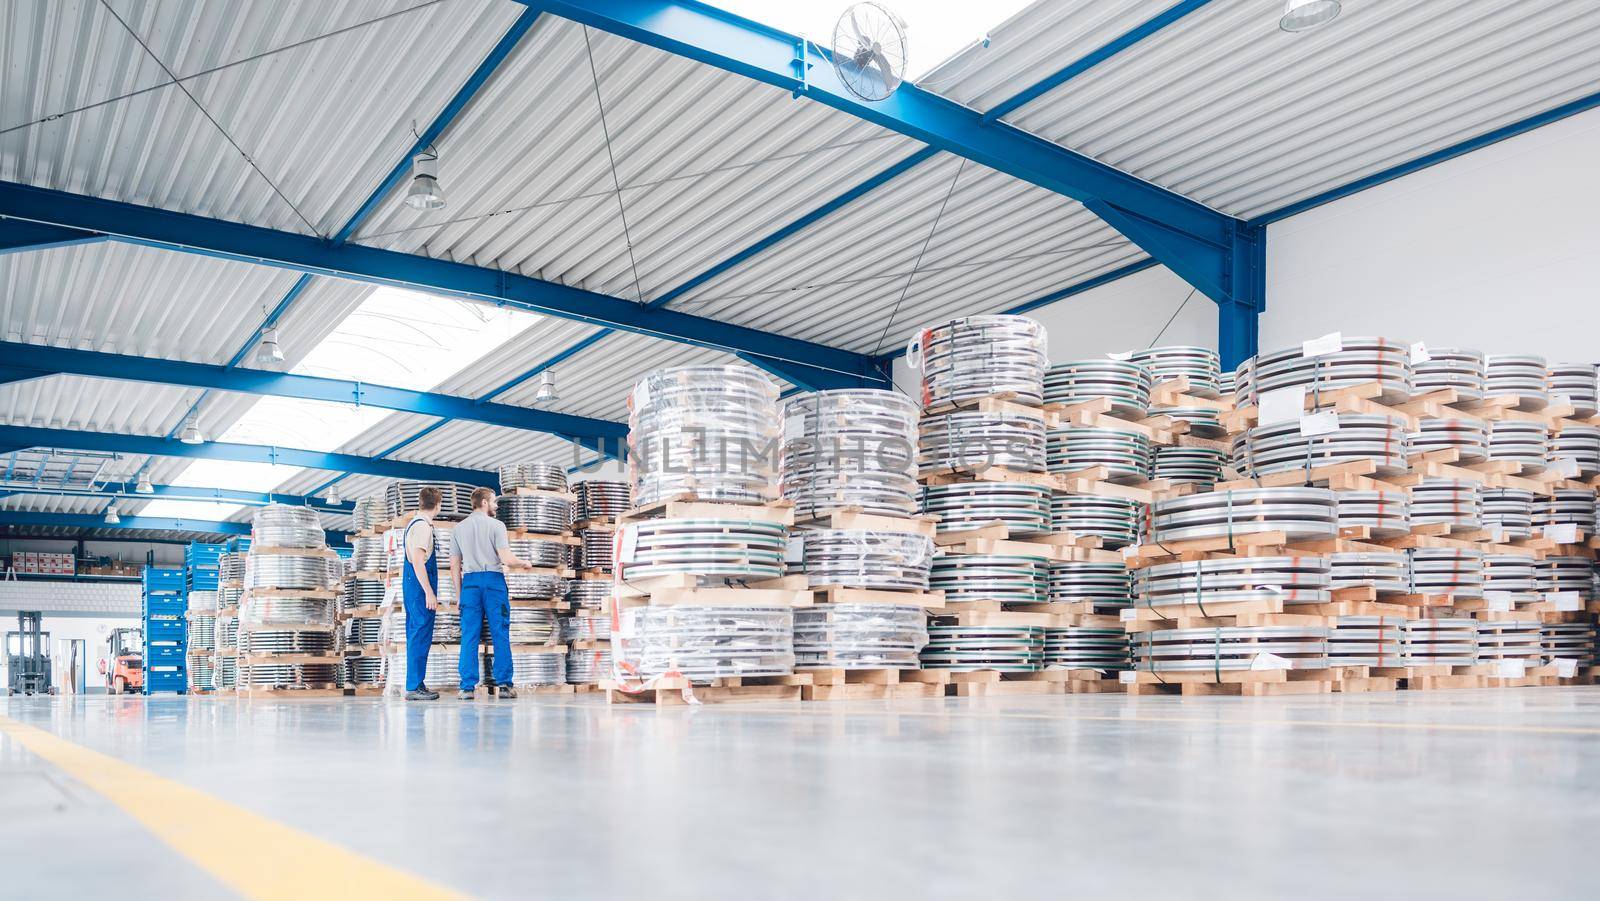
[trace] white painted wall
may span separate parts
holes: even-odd
[[[1336,330],[1349,334],[1377,334],[1442,346],[1468,346],[1488,352],[1539,353],[1553,362],[1600,362],[1600,110],[1590,110],[1268,226],[1268,308],[1262,320],[1261,347],[1271,350]]]

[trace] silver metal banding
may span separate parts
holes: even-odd
[[[326,664],[242,664],[238,666],[237,680],[240,687],[297,689],[342,685],[342,663],[331,661]]]
[[[1152,380],[1151,372],[1135,362],[1099,358],[1055,364],[1046,371],[1044,383],[1044,401],[1048,404],[1079,404],[1104,398],[1111,402],[1109,411],[1112,415],[1138,419],[1144,417],[1150,403]]]
[[[574,518],[573,503],[561,497],[534,495],[509,495],[498,498],[496,515],[510,529],[545,534],[558,534],[569,528]]]
[[[1487,396],[1514,395],[1540,408],[1549,402],[1547,383],[1548,366],[1544,357],[1535,355],[1492,354],[1486,358],[1486,371],[1485,392]]]
[[[1454,595],[1473,597],[1482,596],[1484,576],[1483,552],[1475,549],[1439,548],[1416,548],[1409,550],[1411,580],[1414,593],[1433,595]]]
[[[1224,538],[1235,535],[1283,531],[1289,539],[1332,537],[1338,532],[1336,494],[1332,490],[1315,488],[1254,488],[1202,494],[1156,501],[1152,518],[1152,540],[1158,543],[1196,538]]]
[[[216,678],[212,658],[208,656],[190,656],[187,661],[187,677],[190,690],[213,690],[216,686]]]
[[[611,650],[607,647],[594,648],[570,648],[567,654],[566,667],[566,679],[569,684],[592,684],[613,678],[613,663]]]
[[[1208,560],[1162,564],[1138,570],[1133,577],[1137,606],[1156,608],[1177,605],[1196,605],[1202,607],[1209,603],[1281,599],[1285,605],[1318,604],[1331,602],[1331,573],[1329,559],[1317,556],[1284,556],[1280,557],[1219,558]]]
[[[574,487],[577,498],[577,518],[581,520],[613,519],[627,512],[632,506],[631,486],[628,482],[591,479],[577,483]]]
[[[568,483],[566,467],[558,464],[541,462],[527,462],[506,465],[499,468],[498,473],[501,493],[505,493],[520,488],[564,492],[568,490]]]
[[[218,608],[219,591],[213,590],[197,590],[190,590],[187,595],[187,609],[192,614],[196,612],[215,612]]]
[[[1577,464],[1579,478],[1590,478],[1600,473],[1600,428],[1589,426],[1566,426],[1558,433],[1550,437],[1548,445],[1548,460],[1553,461],[1559,458],[1573,459]]]
[[[1412,394],[1410,352],[1408,345],[1380,337],[1361,337],[1343,336],[1341,350],[1313,357],[1305,356],[1303,346],[1298,346],[1260,354],[1244,361],[1238,369],[1237,386],[1238,395],[1258,404],[1261,393],[1286,387],[1305,386],[1308,392],[1329,391],[1374,382],[1378,383],[1382,401],[1407,401]]]
[[[459,609],[445,609],[441,607],[435,614],[433,637],[433,644],[459,643],[462,634]],[[386,615],[387,628],[386,639],[389,643],[403,643],[407,642],[406,629],[406,618],[403,606],[398,605]]]
[[[1150,477],[1154,453],[1151,439],[1144,434],[1110,429],[1072,426],[1067,428],[1050,430],[1047,434],[1046,469],[1053,473],[1071,473],[1103,466],[1108,481],[1134,482],[1147,481]]]
[[[565,579],[555,576],[510,570],[505,573],[509,597],[515,600],[557,600],[563,598],[568,590],[569,582]]]
[[[919,424],[917,463],[920,475],[929,475],[951,469],[981,469],[991,465],[1024,472],[1043,472],[1046,466],[1046,432],[1042,416],[1018,412],[970,410],[958,410],[924,417]]]
[[[922,331],[916,340],[921,353],[921,394],[924,408],[947,402],[966,402],[1001,393],[1012,393],[1021,404],[1040,405],[1043,401],[1043,381],[1047,362],[1045,329],[1040,323],[1026,317],[1011,315],[982,315],[955,319]]]
[[[513,537],[508,539],[509,550],[526,565],[541,568],[558,568],[571,564],[571,546],[560,542],[530,538]],[[607,545],[609,549],[609,539]]]
[[[611,639],[611,618],[609,614],[581,614],[573,616],[560,617],[559,626],[561,638],[565,642],[588,641],[605,641]]]
[[[279,631],[241,631],[238,636],[239,644],[238,650],[241,655],[284,654],[288,655],[325,652],[337,650],[337,636],[329,632],[318,631],[283,630]]]
[[[837,585],[867,589],[900,590],[927,590],[929,583],[929,575],[934,556],[934,541],[927,536],[887,531],[817,529],[798,532],[794,537],[800,542],[802,559],[797,564],[791,561],[790,574],[803,573],[811,586]]]
[[[356,532],[375,531],[380,524],[387,522],[391,518],[388,513],[385,497],[380,494],[376,494],[363,497],[356,500],[354,510],[352,514],[352,527]]]
[[[1548,434],[1544,426],[1538,423],[1513,420],[1501,420],[1491,423],[1488,458],[1492,460],[1502,460],[1520,464],[1524,469],[1538,471],[1545,468],[1548,450]]]
[[[1260,654],[1270,654],[1282,659],[1274,664],[1290,669],[1322,669],[1328,666],[1329,628],[1313,626],[1297,627],[1276,626],[1272,627],[1233,627],[1163,630],[1137,633],[1132,638],[1135,668],[1151,672],[1202,672],[1250,669]]]
[[[567,600],[581,609],[600,610],[614,595],[613,583],[609,580],[576,580],[569,583]]]
[[[961,671],[992,670],[1003,672],[1029,672],[1041,669],[1043,665],[1044,629],[1036,627],[986,627],[951,625],[933,625],[928,628],[929,640],[920,656],[923,668]]]
[[[1531,596],[1536,589],[1536,574],[1535,559],[1532,555],[1516,554],[1486,554],[1483,558],[1483,590],[1529,595],[1528,603],[1536,599]]]
[[[1460,463],[1474,463],[1486,461],[1489,451],[1489,436],[1486,424],[1479,420],[1455,418],[1429,418],[1420,420],[1418,430],[1410,433],[1408,437],[1411,453],[1421,454],[1447,450],[1456,450]]]
[[[1380,592],[1407,593],[1411,591],[1409,560],[1405,553],[1361,552],[1348,552],[1330,554],[1330,586],[1334,589],[1369,586]]]
[[[763,521],[728,519],[659,519],[631,523],[621,528],[619,540],[622,552],[617,562],[623,579],[645,579],[663,575],[684,574],[705,578],[728,579],[764,579],[781,577],[784,568],[787,530],[783,525]]]
[[[1408,469],[1406,436],[1403,421],[1385,416],[1337,412],[1338,430],[1313,436],[1302,435],[1299,420],[1252,428],[1232,441],[1230,455],[1233,468],[1248,477],[1370,459],[1382,474],[1402,473]]]
[[[797,665],[849,669],[918,669],[919,654],[928,641],[926,613],[920,606],[845,603],[795,609],[794,644]]]
[[[580,540],[580,566],[585,569],[598,569],[609,573],[613,568],[614,534],[611,530],[585,529],[577,531],[577,536]]]
[[[1533,527],[1534,495],[1532,491],[1519,489],[1486,488],[1481,490],[1483,527],[1492,531],[1499,529],[1502,539],[1531,538]]]
[[[1411,520],[1414,525],[1445,523],[1464,529],[1478,529],[1482,527],[1482,484],[1473,481],[1436,478],[1425,478],[1421,483],[1411,488]]]
[[[1080,669],[1116,672],[1132,669],[1131,643],[1123,630],[1085,627],[1045,628],[1041,664],[1046,668]]]
[[[1541,646],[1545,660],[1552,662],[1556,660],[1577,660],[1580,666],[1588,664],[1595,656],[1596,642],[1596,629],[1593,623],[1543,623],[1540,630]]]
[[[1082,536],[1099,536],[1105,548],[1115,549],[1139,543],[1147,513],[1146,504],[1129,499],[1092,495],[1073,495],[1061,494],[1050,499],[1051,532],[1067,532]]]
[[[756,369],[736,365],[669,368],[652,372],[635,384],[629,398],[629,459],[635,504],[647,505],[688,493],[705,500],[760,503],[777,497],[776,448],[782,437],[778,411],[778,385]]]
[[[209,651],[215,649],[216,629],[216,623],[217,617],[213,614],[199,613],[191,610],[187,614],[187,650],[191,653],[198,651]]]
[[[1459,348],[1431,348],[1427,350],[1430,360],[1413,363],[1413,384],[1415,392],[1419,395],[1445,389],[1453,389],[1461,400],[1478,400],[1484,396],[1486,373],[1485,355],[1481,351]]]
[[[252,545],[260,547],[321,548],[326,546],[326,536],[316,511],[306,507],[297,507],[279,504],[269,504],[256,510],[252,519]]]
[[[1595,514],[1596,492],[1592,489],[1556,489],[1548,496],[1541,497],[1536,501],[1534,511],[1534,528],[1541,530],[1551,525],[1571,524],[1576,525],[1580,533],[1594,534],[1596,524]]]
[[[1541,593],[1576,592],[1585,599],[1594,597],[1594,572],[1592,562],[1584,557],[1562,556],[1548,556],[1536,562],[1536,589]]]
[[[360,685],[379,685],[383,683],[385,678],[384,669],[384,660],[380,657],[357,657],[347,659],[347,669],[346,680],[347,684]]]
[[[1410,619],[1405,623],[1406,655],[1413,665],[1471,665],[1476,661],[1477,645],[1477,621],[1469,618],[1448,618]]]
[[[377,617],[363,617],[346,620],[346,644],[358,647],[382,643],[382,619]]]
[[[929,584],[933,590],[943,591],[947,602],[982,600],[996,600],[1005,605],[1045,603],[1048,599],[1048,560],[1042,557],[990,554],[944,554],[934,558]]]
[[[634,607],[621,611],[618,628],[614,630],[612,650],[620,672],[630,679],[648,679],[674,672],[698,682],[724,677],[790,674],[794,666],[794,611],[789,608],[759,607],[708,607],[674,605]]]
[[[803,519],[851,507],[881,515],[908,515],[916,511],[916,463],[919,409],[911,399],[893,390],[847,389],[797,395],[785,405],[781,494],[795,503],[796,516]]]
[[[568,654],[563,651],[547,651],[543,652],[521,649],[514,649],[511,654],[513,671],[512,684],[530,686],[567,684],[566,666]]]
[[[420,508],[420,492],[425,486],[439,489],[441,496],[441,506],[436,518],[442,521],[454,521],[466,518],[472,511],[470,497],[476,486],[456,482],[403,480],[390,483],[385,489],[386,509],[390,520],[415,512]]]
[[[1133,578],[1126,565],[1121,563],[1070,561],[1051,561],[1048,565],[1048,601],[1055,603],[1089,603],[1094,613],[1114,612],[1133,604]]]
[[[1405,630],[1406,619],[1399,617],[1367,616],[1341,616],[1336,619],[1329,633],[1329,666],[1373,666],[1394,667],[1407,665]]]
[[[337,599],[283,596],[251,597],[245,600],[240,609],[240,623],[250,626],[271,625],[293,626],[298,625],[331,626],[337,621],[338,609]]]
[[[1194,346],[1162,346],[1133,351],[1128,360],[1143,367],[1150,372],[1155,383],[1181,378],[1188,378],[1189,392],[1197,396],[1214,398],[1220,396],[1221,366],[1217,352],[1209,348]]]
[[[1479,621],[1478,625],[1476,661],[1481,662],[1495,662],[1503,660],[1524,660],[1535,663],[1543,658],[1540,623],[1535,619],[1526,621]]]
[[[242,582],[245,568],[247,555],[243,553],[226,553],[219,556],[219,582]]]
[[[1402,489],[1391,490],[1359,490],[1339,491],[1336,496],[1338,525],[1340,529],[1362,527],[1369,529],[1372,537],[1393,537],[1408,534],[1411,528],[1410,498]]]
[[[342,576],[340,561],[320,556],[292,554],[252,554],[247,561],[244,584],[247,589],[319,589],[335,587]]]
[[[940,517],[936,527],[940,533],[976,529],[998,522],[1005,524],[1012,534],[1043,534],[1051,531],[1051,491],[1043,486],[1001,482],[972,482],[944,485],[930,485],[923,488],[920,501],[921,512]]]
[[[1554,363],[1547,370],[1547,387],[1552,397],[1564,397],[1574,408],[1572,416],[1581,419],[1593,416],[1600,411],[1600,406],[1597,402],[1597,380],[1596,369],[1592,364],[1574,363]]]
[[[1165,480],[1175,484],[1195,484],[1209,490],[1222,479],[1224,466],[1227,461],[1227,453],[1219,449],[1198,447],[1160,446],[1155,448],[1152,475],[1155,480]]]

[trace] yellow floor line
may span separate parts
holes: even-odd
[[[0,732],[118,805],[175,850],[231,888],[248,897],[268,899],[302,899],[310,897],[373,898],[459,898],[464,896],[190,787],[0,715]]]

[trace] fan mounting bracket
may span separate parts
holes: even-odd
[[[809,89],[809,71],[811,64],[807,58],[807,48],[808,42],[803,34],[796,40],[794,57],[790,64],[798,85],[791,92],[792,99],[797,99]]]

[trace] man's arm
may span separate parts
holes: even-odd
[[[432,534],[430,525],[429,530],[425,537],[409,532],[406,539],[406,556],[425,595],[425,604],[429,610],[437,609],[438,600],[426,572],[426,562],[431,552]]]
[[[452,551],[449,563],[449,576],[454,589],[454,595],[459,605],[461,596],[461,584],[463,568],[463,559],[459,550],[452,541]]]
[[[507,530],[503,524],[497,524],[500,526],[495,530],[494,545],[498,558],[503,565],[514,567],[526,565],[523,561],[510,551]]]

